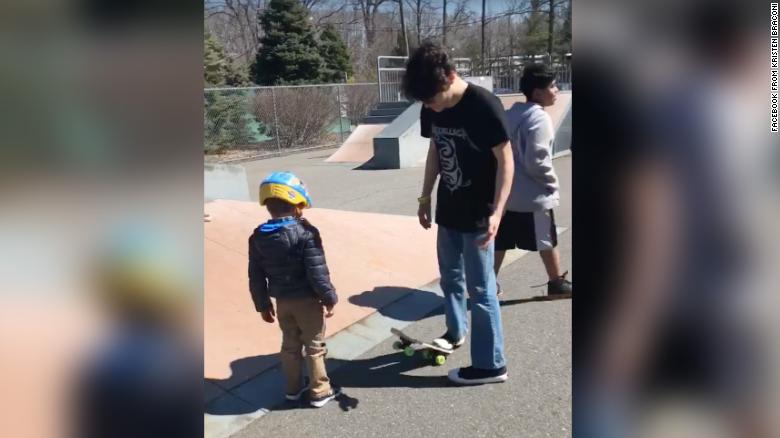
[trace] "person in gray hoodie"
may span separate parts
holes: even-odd
[[[559,185],[552,161],[554,138],[554,128],[551,117],[543,108],[555,104],[558,90],[555,84],[555,78],[545,65],[536,64],[525,67],[521,81],[521,90],[526,98],[526,102],[514,104],[506,113],[514,159],[514,175],[511,192],[507,202],[507,207],[496,236],[494,269],[497,276],[507,250],[516,248],[539,252],[549,278],[547,295],[564,296],[572,293],[572,283],[566,279],[567,273],[562,273],[557,245],[557,235],[553,208],[559,205]],[[500,295],[502,291],[499,284],[496,291]]]

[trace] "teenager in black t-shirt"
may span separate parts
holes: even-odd
[[[444,293],[447,332],[433,342],[445,348],[456,348],[464,344],[467,328],[465,288],[469,293],[472,303],[471,350],[472,366],[450,370],[448,377],[458,384],[476,384],[502,382],[507,379],[499,303],[496,297],[496,283],[493,269],[494,241],[510,190],[513,173],[513,161],[503,108],[498,98],[485,89],[467,82],[458,76],[444,49],[432,43],[424,43],[410,57],[403,82],[406,97],[423,102],[421,113],[421,135],[431,139],[425,170],[425,176],[418,214],[422,226],[427,229],[431,226],[431,195],[437,176],[441,177],[438,185],[436,220],[438,226],[437,249],[442,289]]]

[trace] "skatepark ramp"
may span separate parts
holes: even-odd
[[[407,108],[400,115],[373,138],[373,157],[360,167],[364,169],[395,169],[418,166],[427,154],[429,140],[420,135],[420,122],[419,118],[421,107],[421,103],[414,103]]]
[[[360,169],[394,169],[417,166],[427,156],[428,140],[420,135],[420,127],[419,116],[421,103],[410,104],[406,103],[386,103],[394,109],[403,109],[399,116],[377,115],[369,116],[364,120],[365,124],[358,126],[338,150],[324,161],[329,162],[351,162],[362,163]]]
[[[326,159],[325,162],[332,163],[342,162],[347,163],[364,163],[369,160],[374,156],[373,140],[376,135],[378,135],[388,124],[361,124],[355,128],[339,149]]]
[[[377,123],[360,125],[337,151],[326,160],[326,162],[346,162],[363,163],[359,169],[395,169],[420,166],[424,162],[430,141],[420,135],[420,122],[419,118],[421,103],[406,105],[404,110],[388,124],[379,124],[378,121],[389,121],[391,116],[375,115]],[[561,91],[556,104],[546,109],[553,121],[556,132],[556,142],[554,146],[554,153],[559,154],[570,149],[572,116],[571,112],[572,98],[572,91]],[[498,96],[505,110],[517,103],[525,102],[525,96],[518,94]]]

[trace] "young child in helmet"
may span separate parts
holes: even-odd
[[[260,186],[260,204],[266,207],[271,216],[270,220],[257,227],[249,239],[249,288],[256,309],[267,323],[273,323],[276,316],[283,336],[280,358],[286,382],[286,399],[293,401],[299,400],[305,391],[309,389],[309,403],[315,407],[321,407],[341,393],[339,388],[332,387],[325,366],[326,347],[324,342],[325,318],[331,317],[338,297],[330,280],[319,231],[302,217],[302,210],[311,206],[311,200],[303,182],[290,172],[274,172],[263,180]],[[301,380],[301,369],[305,356],[310,376],[308,387]],[[269,298],[276,298],[276,309]]]

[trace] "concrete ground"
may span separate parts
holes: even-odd
[[[279,372],[273,369],[207,407],[206,424],[207,436],[262,437],[311,436],[316,437],[447,436],[523,437],[571,435],[571,300],[541,301],[533,298],[544,294],[544,288],[530,288],[546,281],[541,262],[536,254],[526,254],[502,269],[499,279],[505,292],[501,302],[509,380],[503,384],[464,388],[449,385],[445,376],[449,368],[469,365],[468,345],[459,350],[441,367],[432,367],[393,351],[389,327],[397,326],[414,335],[428,340],[444,332],[443,306],[435,284],[420,285],[419,291],[378,310],[375,314],[328,339],[332,382],[344,388],[344,395],[320,410],[303,408],[281,403],[281,397],[267,396],[281,390]],[[380,171],[352,170],[355,165],[322,162],[332,151],[315,152],[243,164],[250,196],[256,200],[256,186],[265,175],[274,170],[291,170],[297,173],[312,190],[316,207],[331,209],[414,216],[422,178],[422,168]],[[558,236],[564,269],[571,267],[571,158],[563,157],[554,161],[561,180],[562,204],[556,211],[558,226],[566,230]]]

